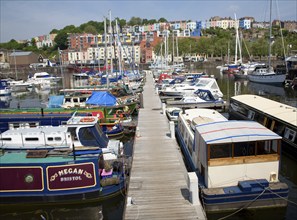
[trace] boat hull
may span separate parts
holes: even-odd
[[[276,84],[280,84],[284,83],[285,79],[286,79],[286,75],[284,74],[276,75],[278,74],[261,75],[257,75],[249,74],[248,77],[249,81],[253,82],[262,83]]]
[[[60,159],[50,158],[46,159],[38,158],[28,158],[26,163],[7,163],[1,164],[0,171],[1,182],[0,185],[0,204],[29,203],[52,203],[69,202],[94,199],[98,200],[104,200],[112,197],[124,192],[125,186],[125,180],[122,172],[113,172],[111,176],[103,177],[99,171],[99,160],[94,157],[83,159],[67,159],[58,157]],[[109,183],[105,184],[108,178]],[[101,182],[105,178],[105,183]],[[19,160],[23,161],[24,157]],[[37,160],[41,162],[36,162]],[[63,160],[63,162],[58,161]]]
[[[287,207],[288,189],[286,184],[278,182],[268,184],[268,182],[264,180],[255,180],[251,181],[247,181],[241,181],[238,186],[226,187],[222,188],[202,189],[202,194],[204,206],[206,211],[209,212],[231,211],[237,210],[242,208],[249,209],[262,208]],[[245,191],[246,189],[240,187],[240,184],[247,186],[251,186],[247,192]]]

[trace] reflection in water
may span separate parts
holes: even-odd
[[[0,108],[8,108],[10,103],[11,97],[12,96],[0,96]]]
[[[285,91],[284,87],[280,86],[271,85],[267,84],[262,84],[251,82],[249,82],[248,85],[249,90],[253,92],[251,93],[257,94],[258,92],[258,95],[263,96],[272,95],[284,97],[285,95]]]
[[[28,219],[33,220],[54,220],[63,219],[63,220],[67,219],[76,220],[102,220],[103,218],[102,210],[102,206],[97,204],[86,204],[84,205],[65,205],[55,206],[33,207],[25,209],[21,207],[10,209],[5,209],[5,207],[2,207],[0,217],[3,220],[20,220],[20,219],[24,220]]]

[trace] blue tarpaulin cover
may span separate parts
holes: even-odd
[[[105,106],[112,106],[116,105],[116,101],[117,101],[116,97],[114,96],[110,93],[106,91],[94,91],[90,97],[86,102],[86,104],[92,105]]]
[[[49,99],[48,108],[60,108],[63,104],[64,99],[64,95],[53,95],[55,96],[50,96]]]

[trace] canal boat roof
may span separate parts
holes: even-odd
[[[67,162],[71,162],[75,161],[73,156],[69,156],[65,154],[61,154],[60,156],[56,156],[36,157],[28,157],[28,152],[24,151],[20,151],[18,152],[6,152],[2,155],[0,157],[1,163],[3,166],[9,164],[22,164],[24,163],[29,164],[33,164],[38,163],[36,164],[44,163],[48,163]],[[95,159],[99,156],[88,156],[90,157],[84,156],[86,157],[76,157],[75,160],[86,160]]]
[[[265,115],[269,115],[295,127],[296,127],[297,123],[297,108],[292,106],[291,106],[278,102],[259,96],[255,95],[250,95],[246,94],[244,95],[239,95],[231,97],[231,99],[235,100],[248,106],[255,109]]]
[[[257,122],[251,121],[244,121],[230,120],[228,121],[224,121],[202,124],[197,126],[196,128],[199,133],[206,143],[207,144],[219,144],[226,143],[243,142],[256,141],[275,140],[283,138]]]

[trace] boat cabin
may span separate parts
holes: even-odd
[[[198,157],[197,166],[203,178],[206,187],[211,188],[237,185],[238,181],[260,179],[265,179],[271,182],[278,182],[279,162],[281,146],[281,137],[257,122],[251,121],[234,121],[230,120],[226,121],[206,123],[196,126],[193,150],[199,152]]]
[[[0,136],[0,148],[5,149],[38,149],[67,148],[87,146],[94,147],[106,148],[108,143],[108,139],[100,127],[97,117],[73,117],[67,121],[67,125],[55,126],[40,126],[28,128],[20,128],[4,131]]]

